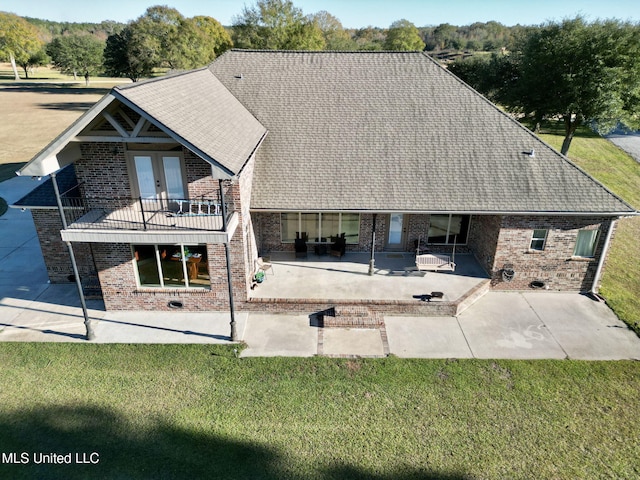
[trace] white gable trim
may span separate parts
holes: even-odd
[[[79,158],[80,151],[78,145],[70,142],[97,117],[107,107],[116,99],[111,93],[106,95],[40,152],[35,157],[19,170],[15,173],[19,175],[40,177],[49,175],[58,171]]]

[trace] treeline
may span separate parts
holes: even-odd
[[[99,23],[92,23],[84,22],[80,23],[74,22],[59,22],[48,20],[29,17],[23,17],[28,23],[33,25],[38,29],[40,38],[45,42],[49,42],[58,36],[77,34],[89,34],[106,41],[109,36],[120,31],[124,28],[125,24],[110,20],[106,20]]]
[[[56,22],[28,17],[24,18],[0,12],[0,60],[7,59],[12,62],[15,78],[19,79],[17,67],[21,67],[27,79],[31,69],[49,63],[64,73],[88,77],[100,74],[129,78],[133,81],[149,76],[158,69],[181,70],[205,65],[229,48],[350,51],[367,50],[426,51],[437,52],[463,49],[467,51],[510,49],[523,27],[507,27],[497,22],[478,23],[462,27],[445,24],[434,27],[417,27],[406,19],[395,20],[388,28],[367,27],[346,30],[337,18],[325,10],[307,16],[289,0],[257,0],[254,5],[244,7],[231,26],[224,27],[216,19],[207,16],[185,17],[177,10],[166,6],[149,7],[143,15],[125,24],[107,20],[99,23],[80,23]]]

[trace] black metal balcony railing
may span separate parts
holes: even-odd
[[[111,198],[81,197],[63,195],[61,199],[68,227],[72,229],[157,230],[191,230],[220,231],[224,230],[222,202],[218,196],[205,196],[188,199],[177,199]],[[227,224],[235,209],[232,202],[225,202],[227,218]]]

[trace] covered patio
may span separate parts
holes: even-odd
[[[369,276],[370,253],[347,253],[341,258],[326,256],[319,256],[309,252],[307,258],[296,258],[293,252],[272,253],[268,259],[272,266],[265,276],[265,282],[256,285],[250,293],[250,300],[269,299],[290,299],[327,301],[334,300],[345,302],[352,300],[358,302],[368,301],[377,302],[420,302],[420,296],[434,292],[443,292],[443,297],[437,302],[457,302],[471,291],[488,281],[488,276],[471,254],[460,254],[455,257],[456,267],[454,272],[442,272],[418,271],[415,267],[415,254],[399,252],[381,252],[376,254],[374,274]]]

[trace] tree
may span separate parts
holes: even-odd
[[[8,59],[12,65],[15,81],[20,79],[16,64],[21,64],[28,63],[29,58],[33,56],[42,49],[43,42],[39,41],[37,28],[30,24],[20,17],[11,13],[0,12],[0,58]]]
[[[256,5],[252,7],[245,6],[241,15],[234,19],[233,32],[233,41],[236,46],[242,48],[267,49],[302,50],[322,50],[325,46],[325,41],[322,32],[317,24],[303,15],[302,10],[296,8],[290,0],[258,0]]]
[[[105,68],[108,74],[115,76],[125,76],[136,82],[142,77],[151,75],[154,69],[163,67],[175,70],[200,67],[211,62],[220,54],[232,46],[231,38],[222,25],[214,18],[203,16],[197,16],[190,19],[183,17],[177,10],[163,6],[155,6],[150,8],[136,20],[128,24],[123,30],[108,37],[104,57]]]
[[[156,45],[148,45],[144,36],[137,33],[135,29],[131,25],[127,25],[120,33],[113,34],[107,38],[106,45],[104,52],[104,65],[105,71],[108,75],[116,77],[126,77],[136,82],[143,77],[147,77],[151,75],[157,63],[157,56],[155,51]]]
[[[29,70],[35,67],[42,66],[49,64],[51,60],[44,49],[44,47],[28,57],[25,61],[19,61],[18,63],[23,69],[25,73],[25,78],[29,79]]]
[[[421,51],[425,48],[425,44],[420,36],[419,32],[415,25],[407,20],[404,19],[393,22],[388,30],[384,46],[385,50],[400,51]]]
[[[63,73],[72,74],[76,79],[78,73],[84,74],[87,84],[90,76],[102,69],[103,61],[103,53],[105,46],[104,42],[91,35],[85,34],[74,34],[54,38],[47,47],[47,53],[51,58],[53,65]]]
[[[525,40],[518,58],[518,76],[515,95],[511,96],[508,106],[513,110],[533,115],[537,122],[546,117],[559,116],[564,124],[566,133],[560,153],[567,154],[576,129],[587,122],[596,122],[600,128],[606,130],[621,120],[625,120],[629,126],[638,126],[637,108],[639,104],[640,78],[638,27],[612,20],[587,24],[581,16],[558,23],[551,23],[531,33]]]
[[[187,41],[181,36],[180,32],[184,17],[175,9],[164,6],[152,6],[147,9],[144,14],[131,24],[139,41],[145,45],[147,51],[152,57],[153,63],[157,66],[165,66],[171,69],[185,69],[183,56]]]
[[[494,53],[490,56],[484,55],[475,55],[455,61],[447,69],[492,101],[504,105],[509,105],[514,103],[513,95],[515,95],[515,82],[517,78],[517,67],[510,55],[503,53]]]
[[[324,40],[326,50],[337,51],[352,51],[357,49],[356,44],[349,33],[344,29],[339,19],[332,15],[326,11],[320,11],[307,17],[310,21],[315,23],[322,33]]]
[[[227,31],[216,19],[206,16],[197,16],[190,19],[186,20],[185,24],[192,24],[195,30],[194,35],[189,41],[192,51],[198,52],[192,62],[194,67],[210,63],[217,57],[233,46],[232,39]]]
[[[354,38],[358,50],[373,51],[378,51],[382,50],[385,39],[384,31],[378,27],[368,26],[369,27],[362,28],[355,31]]]

